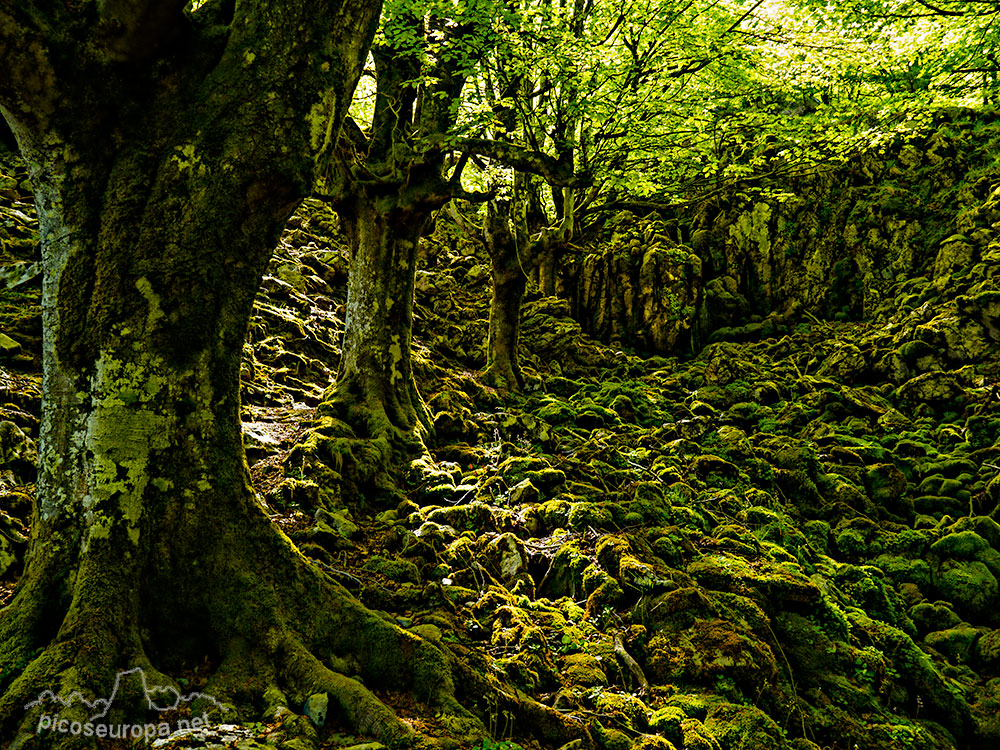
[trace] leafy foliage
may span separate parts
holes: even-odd
[[[436,141],[453,149],[466,190],[497,190],[513,184],[509,171],[526,168],[487,149],[468,165],[469,139],[487,139],[551,157],[577,175],[575,190],[537,190],[544,173],[527,188],[536,227],[566,219],[599,218],[607,208],[666,204],[773,177],[807,174],[838,166],[851,155],[926,116],[929,108],[994,101],[997,89],[997,3],[913,0],[761,0],[750,5],[732,0],[577,0],[569,4],[543,0],[452,2],[399,0],[387,3],[376,51],[389,45],[400,55],[414,58],[411,83],[422,106],[446,107],[454,116],[438,121],[446,126]],[[355,103],[357,113],[371,122],[372,92]]]

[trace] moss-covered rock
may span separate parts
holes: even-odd
[[[1000,584],[985,564],[975,561],[949,559],[941,563],[934,576],[934,584],[941,598],[953,603],[959,612],[974,618],[991,617],[997,613],[998,595],[1000,595]]]
[[[564,659],[564,665],[563,672],[569,684],[585,688],[608,686],[608,679],[602,667],[601,661],[587,653],[568,654]]]
[[[777,723],[761,710],[753,706],[745,705],[736,705],[720,702],[712,705],[704,722],[705,729],[715,737],[723,750],[785,750],[787,746],[784,733]]]

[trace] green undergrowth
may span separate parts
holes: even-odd
[[[1000,479],[1000,405],[995,391],[1000,310],[991,235],[977,233],[969,266],[950,262],[949,229],[941,231],[945,249],[926,257],[926,273],[897,279],[879,291],[890,301],[877,317],[851,322],[803,316],[736,342],[723,337],[692,357],[643,357],[591,339],[571,317],[569,302],[529,294],[522,314],[526,387],[521,394],[502,394],[481,384],[489,279],[474,243],[453,230],[427,240],[417,296],[418,375],[435,427],[431,464],[414,473],[399,507],[351,510],[381,547],[358,580],[358,595],[370,606],[391,611],[413,628],[434,624],[444,641],[502,683],[580,720],[598,746],[608,748],[959,748],[1000,743],[1000,597]],[[481,706],[496,740],[546,746],[514,719]],[[965,216],[986,228],[993,199],[987,190]]]
[[[569,718],[596,747],[614,750],[811,750],[939,750],[1000,746],[1000,355],[1000,292],[994,224],[1000,217],[991,185],[978,187],[954,225],[940,228],[940,246],[912,274],[882,281],[886,304],[853,321],[800,315],[773,327],[719,337],[693,355],[643,356],[585,335],[566,301],[529,292],[522,314],[525,391],[508,395],[482,384],[490,278],[483,249],[445,223],[424,243],[416,297],[415,370],[435,428],[426,456],[397,479],[404,499],[389,506],[373,503],[362,481],[345,493],[341,477],[376,459],[324,420],[323,396],[337,366],[347,254],[330,210],[310,202],[291,222],[261,291],[245,350],[242,389],[245,438],[254,479],[276,523],[366,605],[454,655],[457,692],[493,738],[472,744],[444,720],[426,713],[417,696],[379,695],[422,732],[486,750],[561,746],[541,733],[526,707],[539,702]],[[331,718],[308,747],[358,747],[367,742]],[[484,681],[519,697],[512,705],[472,690]]]

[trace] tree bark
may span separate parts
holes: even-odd
[[[420,699],[472,720],[454,700],[449,666],[442,651],[371,613],[303,556],[256,505],[242,444],[239,414],[239,363],[254,296],[284,221],[311,186],[312,154],[334,136],[358,77],[379,13],[378,3],[347,0],[314,5],[293,1],[236,5],[235,17],[185,18],[178,3],[106,2],[102,11],[118,15],[95,24],[75,6],[60,7],[41,27],[30,3],[0,3],[1,104],[33,172],[43,257],[44,368],[38,494],[25,570],[11,604],[0,615],[0,743],[14,738],[13,747],[91,746],[82,737],[34,732],[42,708],[23,708],[44,690],[106,697],[117,672],[137,665],[171,685],[164,673],[208,661],[216,670],[204,692],[241,706],[268,694],[287,704],[324,691],[358,729],[395,742],[413,733],[351,675],[363,675],[367,686],[413,690]],[[62,711],[63,718],[87,720],[80,705]],[[157,44],[146,43],[152,18]]]
[[[412,321],[417,247],[425,219],[405,199],[394,196],[375,197],[360,191],[340,205],[339,212],[350,242],[351,255],[344,341],[340,366],[334,389],[334,401],[347,410],[348,420],[360,438],[377,438],[388,435],[393,448],[409,448],[418,454],[422,449],[422,440],[430,429],[430,421],[414,380],[411,361]]]
[[[501,205],[495,200],[487,204],[484,233],[491,262],[493,283],[489,323],[488,351],[485,378],[488,383],[503,390],[519,391],[524,387],[524,381],[519,362],[520,309],[527,282],[527,277],[522,267],[515,236],[509,225],[509,205]]]

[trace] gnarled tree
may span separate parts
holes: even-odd
[[[242,445],[238,393],[240,355],[253,299],[284,221],[313,183],[313,154],[336,137],[370,44],[381,4],[370,0],[266,1],[111,0],[65,3],[1,0],[0,5],[0,104],[31,170],[40,220],[43,263],[44,378],[37,502],[24,574],[10,605],[0,613],[0,742],[16,736],[15,746],[52,748],[84,738],[61,735],[34,737],[32,716],[23,707],[43,690],[106,697],[118,670],[140,665],[169,684],[171,671],[207,660],[215,669],[206,691],[235,704],[298,701],[312,692],[328,692],[357,727],[392,741],[413,733],[351,675],[364,675],[366,685],[414,689],[420,698],[468,718],[452,697],[451,673],[442,651],[369,612],[301,554],[256,505]],[[83,718],[80,705],[62,712],[66,718]]]
[[[486,17],[481,7],[491,0],[471,4],[464,19],[449,16],[450,8],[429,3],[429,10],[410,0],[393,0],[386,9],[384,22],[372,50],[376,88],[371,128],[366,133],[350,119],[340,148],[331,153],[327,172],[319,181],[319,188],[337,210],[351,249],[344,345],[337,378],[320,415],[331,414],[347,425],[345,447],[351,456],[345,479],[352,484],[373,481],[392,491],[387,471],[423,453],[423,439],[432,428],[413,376],[411,357],[413,299],[418,243],[436,209],[445,203],[456,186],[444,179],[445,150],[429,139],[447,132],[454,123],[472,49],[478,40],[474,27]],[[357,449],[357,439],[363,441],[366,459]],[[344,426],[326,427],[340,433]]]
[[[338,376],[319,416],[337,418],[342,424],[327,424],[319,429],[334,433],[351,464],[343,470],[349,484],[369,495],[373,485],[391,493],[394,486],[388,472],[421,455],[431,425],[413,378],[411,355],[413,299],[418,243],[437,210],[455,197],[484,200],[488,195],[468,193],[461,185],[462,171],[473,153],[549,177],[554,184],[567,184],[572,178],[553,157],[507,142],[461,136],[459,120],[462,92],[494,38],[493,21],[504,5],[494,0],[477,0],[461,6],[448,2],[417,3],[412,0],[395,0],[387,5],[383,26],[372,50],[376,88],[371,127],[365,131],[350,119],[340,148],[334,151],[319,188],[335,206],[350,242],[351,255],[344,345]],[[456,161],[448,158],[455,151],[462,155]],[[333,459],[342,468],[341,456]]]

